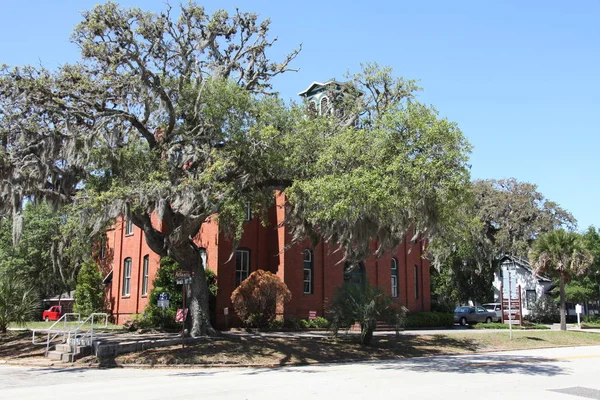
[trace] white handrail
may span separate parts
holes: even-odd
[[[90,336],[90,345],[92,344],[94,335],[94,320],[96,316],[104,316],[104,326],[97,326],[105,329],[108,325],[108,313],[91,313],[86,319],[82,321],[79,313],[65,313],[52,325],[48,328],[44,329],[32,330],[32,343],[35,345],[46,345],[46,350],[45,355],[48,355],[50,343],[60,335],[63,334],[63,342],[69,342],[72,335],[74,339],[81,338],[85,338],[86,334]],[[73,329],[67,330],[67,322],[68,316],[71,316],[76,314],[79,325]],[[35,343],[35,333],[40,331],[45,331],[47,335],[46,341],[41,343]],[[90,324],[90,330],[79,335],[81,328],[89,322]],[[63,330],[54,331],[54,327],[61,321],[63,322]],[[51,332],[54,332],[54,336],[50,337]]]
[[[66,324],[69,316],[77,316],[77,321],[80,321],[80,313],[65,313],[56,321],[48,328],[42,329],[32,329],[32,344],[37,345],[46,345],[45,355],[47,355],[49,350],[49,344],[57,337],[61,334],[63,335],[63,340],[64,342],[64,337],[67,333]],[[36,332],[40,331],[45,331],[47,334],[46,342],[42,343],[36,343],[35,338]],[[55,332],[51,339],[50,335],[53,331],[56,325],[58,325],[62,321],[63,323],[63,329]]]

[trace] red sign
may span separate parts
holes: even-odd
[[[188,312],[188,308],[184,309],[178,309],[177,312],[175,320],[177,322],[182,322],[186,320],[186,317]]]
[[[308,319],[311,320],[315,320],[317,317],[317,311],[309,311],[309,315]]]

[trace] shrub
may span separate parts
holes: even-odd
[[[471,326],[475,329],[509,329],[509,324],[501,323],[478,323]],[[548,326],[544,325],[535,324],[524,321],[521,325],[513,325],[513,329],[520,329],[524,330],[529,329],[550,329]]]
[[[453,319],[453,314],[449,313],[439,312],[420,312],[422,313],[409,314],[406,318],[404,325],[405,328],[431,328],[448,327],[452,327],[454,322]]]
[[[403,323],[406,312],[406,308],[395,302],[393,298],[384,294],[380,288],[365,283],[364,285],[348,284],[344,284],[340,286],[335,294],[328,310],[331,323],[329,328],[336,336],[339,329],[349,327],[355,323],[359,323],[361,328],[361,333],[360,338],[361,344],[369,345],[372,339],[378,320],[384,321],[393,326],[398,330]]]
[[[104,295],[102,281],[102,276],[98,268],[97,264],[90,259],[88,259],[83,264],[77,276],[77,283],[75,293],[75,298],[74,311],[85,316],[89,315],[93,313],[102,311],[104,303]]]
[[[238,316],[247,327],[268,328],[275,319],[276,315],[276,310],[278,302],[287,302],[291,300],[291,294],[285,283],[281,281],[278,277],[270,272],[262,270],[255,271],[235,289],[231,296],[231,300],[235,311]]]
[[[531,310],[530,317],[533,322],[540,323],[551,323],[558,322],[560,318],[558,307],[554,301],[551,297],[547,295],[543,295],[532,305]]]
[[[149,301],[142,315],[132,321],[131,330],[135,327],[142,328],[157,328],[171,330],[175,330],[180,328],[180,324],[175,321],[177,309],[182,308],[183,302],[182,286],[176,284],[175,271],[181,269],[176,261],[169,257],[163,257],[160,261],[160,265],[153,283],[153,287],[149,295]],[[217,289],[215,273],[209,269],[205,269],[205,273],[209,290],[209,306],[213,311],[215,302]],[[158,306],[158,295],[161,293],[169,293],[169,306],[164,310]]]
[[[330,324],[328,320],[326,318],[322,317],[317,317],[317,318],[311,321],[310,322],[310,327],[319,329],[328,328]]]

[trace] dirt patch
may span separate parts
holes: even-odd
[[[31,331],[9,331],[3,334],[0,334],[0,359],[3,360],[13,359],[11,360],[38,358],[44,357],[46,347],[44,346],[32,344],[32,335]]]

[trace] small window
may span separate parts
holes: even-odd
[[[394,297],[398,297],[398,263],[396,259],[392,257],[391,264],[391,296]]]
[[[309,249],[305,249],[303,252],[303,294],[313,294],[313,262],[312,251]]]
[[[133,233],[133,222],[129,219],[126,220],[125,235],[132,235]]]
[[[308,105],[308,113],[309,117],[313,118],[317,116],[317,106],[315,101],[310,101]]]
[[[537,294],[535,290],[526,290],[526,298],[527,308],[530,309],[531,309],[536,302],[537,300]]]
[[[323,96],[320,102],[321,111],[321,115],[324,116],[328,115],[330,111],[330,104],[329,100],[327,96]]]
[[[240,285],[242,281],[243,281],[248,277],[250,268],[250,250],[236,250],[236,266],[235,285],[236,287]]]
[[[245,216],[245,221],[248,221],[252,220],[252,212],[250,202],[248,202],[246,203]]]
[[[100,259],[103,260],[106,258],[106,249],[107,243],[106,236],[103,235],[100,241]]]
[[[415,291],[415,299],[418,299],[419,297],[419,269],[418,265],[415,265],[414,268],[414,273]]]
[[[144,296],[148,294],[149,271],[149,255],[145,255],[143,259],[143,269],[142,286],[141,295]]]
[[[131,273],[132,265],[132,259],[127,257],[124,261],[123,274],[122,296],[129,296],[130,294]]]

